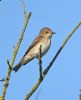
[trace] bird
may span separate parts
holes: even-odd
[[[36,37],[27,50],[24,55],[21,59],[18,64],[13,67],[13,71],[17,72],[22,66],[28,63],[35,58],[39,59],[39,55],[40,53],[39,50],[41,45],[41,56],[44,56],[47,52],[49,49],[51,45],[51,37],[54,36],[52,35],[56,33],[54,32],[50,29],[51,28],[45,27],[41,29],[38,36]]]

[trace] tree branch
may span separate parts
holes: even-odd
[[[63,49],[67,42],[74,33],[78,28],[81,24],[81,22],[79,22],[75,28],[70,32],[72,33],[69,33],[69,34],[66,38],[61,46],[58,50],[57,52],[48,66],[44,71],[43,74],[45,77],[46,75],[53,64],[61,51]]]
[[[39,59],[38,57],[39,63],[39,77],[41,81],[42,79],[42,58],[41,60],[42,55],[41,52],[42,46],[40,44],[39,53]]]
[[[81,23],[80,21],[77,25],[76,27],[75,25],[75,27],[72,31],[66,38],[61,46],[58,50],[57,52],[50,63],[47,67],[43,72],[42,80],[40,80],[40,77],[38,80],[31,90],[30,91],[25,97],[24,100],[28,100],[31,96],[37,89],[43,80],[45,76],[46,76],[53,64],[60,53],[66,44],[67,42],[74,33],[79,27],[81,24]]]
[[[8,60],[7,59],[8,69],[7,76],[5,81],[4,82],[2,93],[2,96],[1,96],[3,99],[4,100],[5,98],[6,93],[9,83],[10,78],[13,65],[18,51],[23,38],[26,28],[28,24],[29,18],[30,20],[31,12],[29,12],[29,14],[25,16],[24,26],[21,33],[20,37],[16,46],[14,49],[11,60],[10,64]],[[24,10],[25,12],[25,7]]]

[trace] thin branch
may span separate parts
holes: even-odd
[[[21,0],[22,2],[23,9],[24,13],[24,19],[26,16],[26,7],[24,1],[25,0]]]
[[[43,80],[38,79],[38,80],[31,90],[30,90],[29,94],[28,92],[24,99],[25,100],[29,100],[29,99],[36,90],[42,81]]]
[[[38,80],[31,90],[30,91],[25,97],[24,100],[28,100],[31,96],[37,89],[43,80],[45,76],[46,76],[53,64],[60,53],[64,47],[67,42],[74,33],[79,27],[81,24],[81,22],[78,23],[78,24],[72,31],[66,38],[60,48],[59,48],[57,52],[50,63],[47,67],[43,72],[42,80],[38,79]]]
[[[69,34],[66,38],[61,46],[57,52],[48,66],[44,71],[43,74],[45,77],[46,75],[53,64],[61,51],[63,49],[67,42],[74,33],[78,28],[81,24],[81,22],[79,22],[75,28],[70,32],[72,33],[69,33]]]
[[[10,69],[12,70],[12,68],[10,64],[8,59],[7,58],[7,63]]]
[[[28,24],[29,18],[30,20],[31,13],[30,11],[28,15],[26,15],[24,23],[24,26],[21,33],[20,37],[16,46],[14,49],[12,56],[12,58],[10,64],[8,60],[7,59],[8,69],[7,76],[3,86],[2,94],[3,100],[5,99],[6,92],[8,87],[10,78],[13,65],[18,51],[23,38],[26,28]]]
[[[42,46],[40,44],[39,53],[39,59],[38,57],[39,63],[39,77],[41,81],[42,79],[42,58],[41,60],[42,55],[41,52]]]

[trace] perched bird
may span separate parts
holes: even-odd
[[[50,28],[46,27],[42,29],[41,29],[39,33],[39,34],[32,43],[29,47],[24,55],[20,61],[13,69],[16,73],[20,68],[21,66],[26,64],[35,58],[37,58],[38,60],[39,56],[39,52],[40,54],[39,49],[41,45],[41,54],[42,56],[47,52],[50,47],[51,43],[51,38],[53,34],[55,34],[55,32],[53,32]]]

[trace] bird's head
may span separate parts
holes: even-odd
[[[49,28],[48,27],[44,27],[44,28],[40,30],[40,35],[43,36],[50,38],[51,38],[53,34],[55,34],[55,32],[54,32]]]

